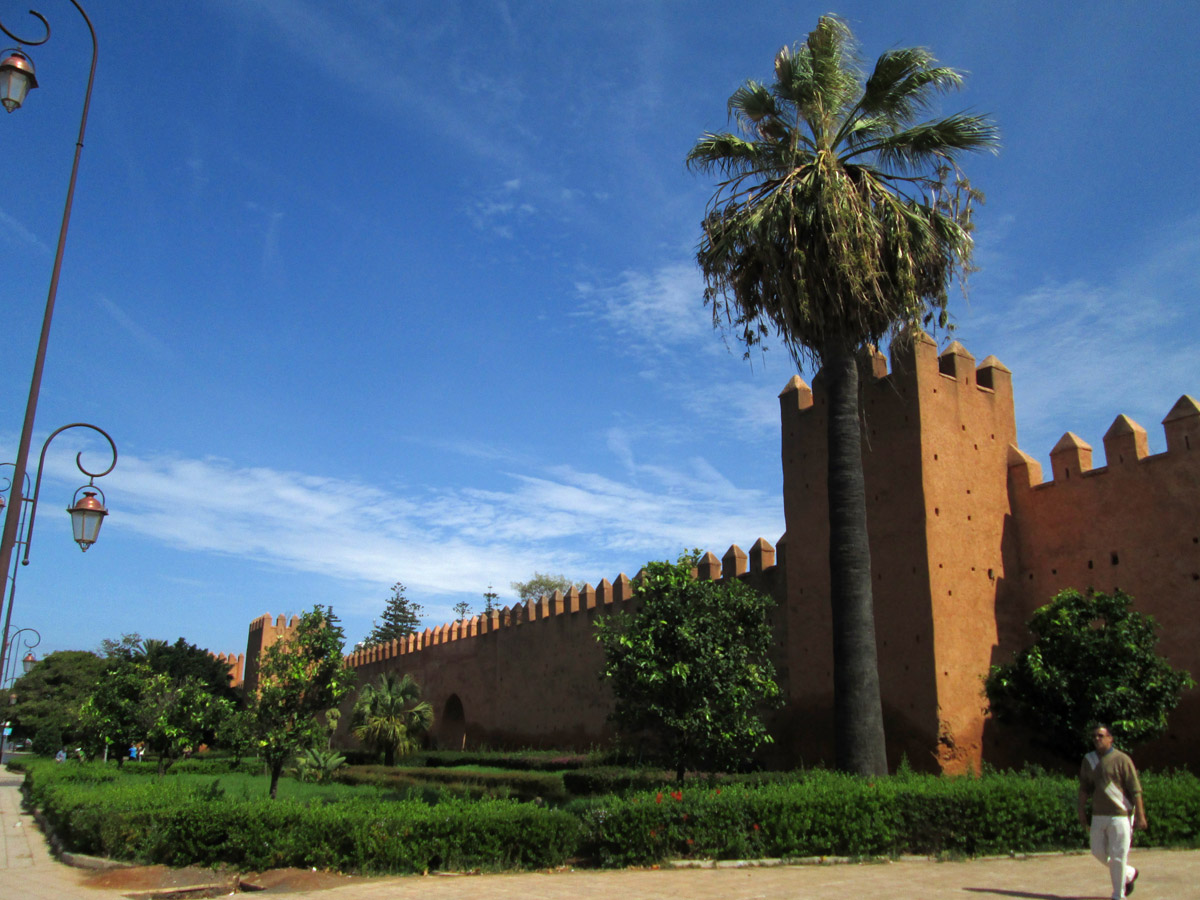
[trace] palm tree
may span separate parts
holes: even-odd
[[[706,280],[705,298],[716,324],[732,330],[749,351],[772,332],[787,346],[797,364],[819,364],[827,381],[831,605],[833,616],[836,763],[840,768],[865,774],[887,772],[877,666],[860,433],[858,354],[864,348],[931,322],[945,326],[948,284],[957,276],[962,282],[971,266],[971,204],[982,199],[962,177],[955,160],[961,152],[997,148],[999,132],[987,117],[962,113],[922,122],[937,95],[961,87],[961,73],[939,65],[923,47],[884,52],[869,77],[859,65],[850,28],[835,16],[823,16],[803,44],[779,51],[771,85],[748,81],[729,98],[728,110],[740,133],[706,133],[686,156],[689,169],[719,176],[707,210],[697,258]]]
[[[411,675],[388,672],[381,675],[376,684],[365,686],[360,693],[352,713],[352,729],[356,738],[377,751],[383,750],[385,766],[393,766],[397,753],[404,754],[416,749],[418,736],[432,726],[434,717],[430,703],[420,700],[421,688]]]

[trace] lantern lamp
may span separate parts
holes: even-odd
[[[96,541],[103,519],[109,513],[103,504],[103,493],[98,488],[91,490],[81,488],[76,491],[76,502],[67,510],[71,515],[74,538],[84,552]],[[100,493],[101,499],[97,500],[97,493]],[[80,490],[84,496],[79,497]]]
[[[32,60],[20,50],[11,49],[2,52],[7,55],[0,62],[0,101],[10,114],[22,105],[29,90],[38,87]]]

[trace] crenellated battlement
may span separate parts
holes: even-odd
[[[209,655],[227,666],[228,670],[229,686],[235,689],[240,688],[243,684],[244,654],[223,653],[215,654],[210,651]]]
[[[1200,404],[1189,395],[1182,395],[1162,421],[1167,448],[1164,453],[1150,455],[1146,429],[1125,414],[1118,415],[1103,437],[1105,466],[1093,468],[1093,447],[1075,433],[1067,431],[1050,451],[1052,477],[1050,481],[1043,481],[1042,467],[1036,460],[1015,446],[1009,449],[1009,478],[1013,488],[1046,489],[1056,486],[1076,485],[1085,480],[1112,473],[1129,474],[1138,466],[1157,465],[1167,460],[1190,461],[1200,464],[1200,447]]]
[[[347,665],[356,669],[426,650],[439,645],[478,638],[496,632],[553,620],[557,618],[611,612],[627,608],[634,596],[634,585],[641,575],[641,571],[632,578],[621,572],[613,582],[604,577],[595,587],[589,584],[565,592],[557,591],[534,600],[518,603],[462,620],[447,623],[382,644],[357,650],[345,657]],[[775,568],[776,549],[763,538],[758,538],[749,554],[732,544],[720,560],[711,552],[705,553],[697,563],[696,577],[704,580],[749,579],[757,583],[770,582]]]

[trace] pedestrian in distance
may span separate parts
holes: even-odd
[[[1128,755],[1115,748],[1112,733],[1107,725],[1099,724],[1090,728],[1090,737],[1095,749],[1083,758],[1079,776],[1078,815],[1082,824],[1088,828],[1087,803],[1091,800],[1090,844],[1092,855],[1109,868],[1113,900],[1120,900],[1132,894],[1139,875],[1138,870],[1128,864],[1128,856],[1134,829],[1146,829],[1147,825],[1141,786],[1136,768]]]

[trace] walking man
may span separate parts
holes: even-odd
[[[1132,893],[1139,874],[1127,861],[1133,829],[1147,827],[1141,786],[1135,766],[1129,756],[1114,747],[1111,731],[1105,724],[1092,727],[1090,734],[1095,750],[1087,755],[1082,762],[1079,776],[1078,815],[1082,825],[1087,826],[1087,800],[1092,800],[1092,815],[1090,829],[1091,853],[1110,870],[1113,900],[1121,900]]]

